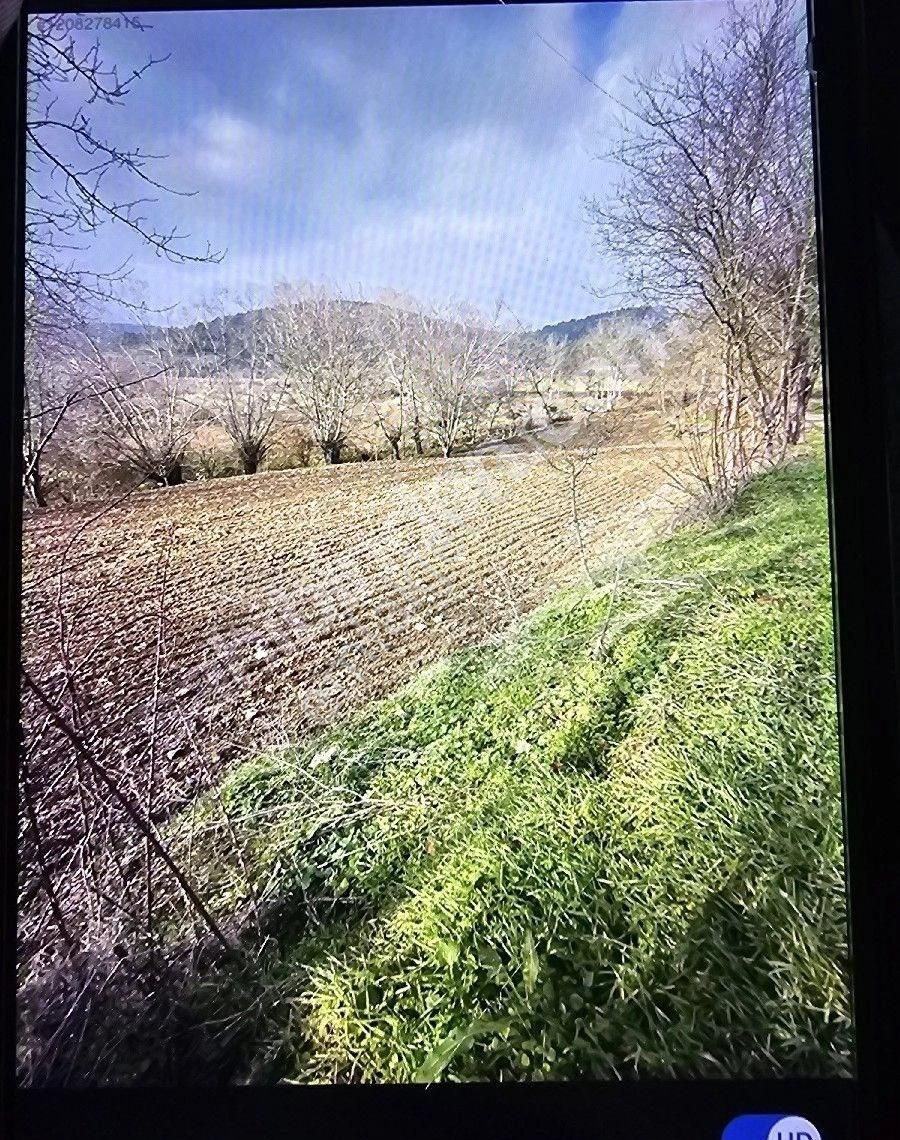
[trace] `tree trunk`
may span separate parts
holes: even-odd
[[[391,447],[394,460],[401,460],[400,440],[398,439],[390,438],[388,441]]]
[[[26,479],[26,490],[34,505],[42,508],[47,506],[46,494],[44,490],[41,469],[39,460],[34,463],[29,474]]]
[[[258,472],[259,466],[264,456],[263,447],[253,444],[244,446],[240,450],[240,457],[242,473],[245,475],[253,475]]]
[[[805,437],[807,412],[814,385],[814,373],[808,362],[808,345],[801,344],[796,347],[793,362],[789,372],[788,391],[788,407],[785,426],[786,443],[793,445],[799,442]]]
[[[328,465],[335,465],[340,463],[342,447],[342,443],[338,442],[323,444],[322,447],[324,462]]]
[[[578,493],[577,486],[578,474],[573,466],[570,470],[570,492],[571,514],[582,566],[589,581],[593,581],[585,547],[578,507]]]

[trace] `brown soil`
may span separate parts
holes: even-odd
[[[567,477],[536,453],[372,463],[225,479],[34,514],[27,523],[24,536],[23,648],[25,668],[79,726],[125,791],[141,802],[152,757],[157,822],[184,803],[240,752],[298,738],[393,690],[431,660],[490,637],[583,573],[572,521]],[[650,444],[610,447],[584,473],[578,485],[582,532],[596,566],[647,540],[668,508],[667,485]],[[23,716],[30,771],[48,833],[49,859],[59,865],[86,825],[77,808],[80,780],[69,743],[50,726],[36,700],[26,693]]]

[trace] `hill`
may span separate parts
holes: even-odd
[[[543,326],[539,331],[540,337],[554,337],[564,342],[569,343],[585,338],[601,326],[627,323],[644,325],[653,327],[665,321],[669,315],[662,309],[650,306],[637,306],[620,308]]]
[[[87,328],[88,333],[100,347],[105,348],[129,347],[144,344],[151,338],[155,330],[155,326],[142,324],[135,322],[101,321],[89,321]]]
[[[601,312],[546,325],[537,330],[537,335],[543,338],[554,337],[570,344],[584,338],[601,326],[627,323],[646,326],[652,328],[668,319],[668,314],[662,309],[650,306],[634,306]],[[226,348],[235,359],[239,359],[246,343],[246,329],[266,310],[259,309],[234,312],[226,316],[218,316],[207,322],[198,321],[184,326],[174,326],[183,336],[185,346],[202,352],[206,344],[217,343]],[[149,342],[161,327],[125,322],[93,322],[91,331],[101,344],[107,347],[118,346],[135,347]],[[339,304],[362,310],[382,307],[380,302],[345,300]]]

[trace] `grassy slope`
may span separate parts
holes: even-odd
[[[655,546],[606,589],[568,593],[540,611],[505,644],[459,653],[309,748],[265,757],[239,767],[221,789],[259,892],[283,900],[277,930],[283,1039],[278,1062],[287,1076],[307,1080],[507,1079],[632,1075],[813,1074],[847,1072],[849,1047],[839,799],[826,525],[821,462],[813,457],[756,480],[732,517],[712,528],[691,528]],[[204,862],[207,888],[226,911],[246,892],[243,877],[215,852],[213,837]]]

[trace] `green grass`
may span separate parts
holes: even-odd
[[[237,767],[220,792],[243,851],[243,871],[228,853],[233,839],[215,822],[220,805],[206,804],[198,831],[202,885],[220,913],[235,912],[246,902],[248,875],[258,896],[279,902],[273,923],[277,953],[269,978],[280,996],[272,1026],[279,1074],[298,1080],[496,1080],[594,1077],[847,1074],[850,1049],[837,742],[825,501],[821,460],[814,455],[756,480],[724,523],[687,529],[652,548],[605,588],[561,594],[503,643],[459,653],[308,747],[267,755]]]

